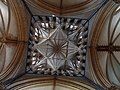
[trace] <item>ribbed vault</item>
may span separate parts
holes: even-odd
[[[24,28],[23,30],[19,30],[23,27],[19,28],[20,26],[19,21],[18,23],[19,16],[17,17],[16,13],[13,8],[15,8],[11,6],[13,5],[11,4],[14,4],[9,1],[9,2],[6,0],[0,0],[0,79],[1,81],[4,80],[8,79],[11,75],[12,74],[14,73],[16,67],[16,70],[20,61],[21,60],[23,55],[21,53],[25,54],[24,53],[24,50],[26,45],[26,41],[24,37],[25,34],[26,36],[26,33],[24,33],[24,35],[20,32],[24,31]],[[20,48],[23,49],[21,52]],[[20,56],[21,58],[19,58]]]
[[[119,89],[120,83],[120,50],[120,7],[118,7],[118,2],[120,0],[114,0],[117,4],[116,4],[111,0],[49,0],[8,0],[10,1],[4,0],[0,0],[0,83],[0,89],[5,87],[9,90],[22,90],[31,89],[44,89],[48,88],[52,90],[65,89],[65,90],[69,89],[74,90],[90,90],[108,88],[115,89]],[[90,47],[91,56],[87,55]],[[89,42],[89,37],[92,37],[91,44]],[[98,23],[94,18],[98,18]],[[92,26],[96,28],[93,31]],[[99,13],[104,12],[104,15]],[[93,32],[93,36],[92,36],[91,32]],[[91,66],[90,68],[85,66]],[[86,73],[87,69],[89,73]],[[90,62],[90,57],[92,58]],[[27,44],[28,48],[26,49]],[[95,83],[92,81],[96,81]],[[109,7],[105,6],[108,5]]]
[[[95,41],[94,43],[96,46],[91,48],[91,53],[92,57],[93,61],[91,62],[93,62],[96,75],[97,75],[101,74],[100,75],[99,79],[100,78],[104,84],[105,85],[106,83],[106,87],[108,83],[114,86],[119,88],[120,86],[120,75],[119,71],[120,73],[119,67],[120,69],[120,52],[119,54],[120,50],[120,36],[119,38],[120,34],[120,10],[119,6],[114,6],[111,11],[106,17],[102,23],[100,22],[101,24],[99,25],[101,25],[99,29],[97,30],[100,30],[98,35],[98,33],[95,34],[97,35],[93,35],[97,38],[96,39],[93,37]],[[98,64],[96,65],[95,66],[95,61]],[[96,56],[96,58],[93,58],[94,57]],[[104,81],[105,79],[107,81]],[[94,56],[93,54],[94,51]],[[96,67],[97,69],[95,69]],[[98,69],[98,71],[96,70]],[[104,80],[102,80],[103,78]],[[96,44],[95,43],[96,42]]]
[[[91,11],[98,7],[100,3],[101,4],[103,1],[104,0],[99,0],[99,2],[96,0],[70,0],[72,1],[66,0],[53,0],[55,1],[51,0],[24,0],[29,4],[31,4],[29,5],[34,7],[35,5],[37,9],[42,9],[40,10],[44,12],[44,10],[49,13],[53,13],[58,15],[62,15],[71,13],[72,14],[77,12],[82,13]]]
[[[98,86],[95,84],[89,81],[86,81],[85,78],[80,78],[82,77],[77,78],[73,77],[75,78],[71,77],[66,77],[62,76],[62,77],[57,76],[59,77],[47,76],[43,76],[39,77],[38,75],[33,75],[32,77],[29,75],[24,75],[26,76],[22,77],[17,81],[15,82],[17,83],[11,83],[11,85],[10,85],[5,89],[12,90],[28,90],[26,89],[31,90],[31,89],[35,90],[33,89],[38,90],[44,90],[42,89],[49,90],[93,90],[97,89],[99,90],[99,86]],[[25,79],[23,81],[23,78],[27,78]]]
[[[84,75],[86,54],[86,48],[88,32],[88,21],[84,19],[70,18],[59,17],[39,16],[34,16],[33,15],[31,24],[32,22],[30,33],[29,45],[28,58],[28,67],[30,67],[32,69],[33,73],[37,73],[50,74],[54,75],[54,74],[58,75],[62,75],[79,76]]]

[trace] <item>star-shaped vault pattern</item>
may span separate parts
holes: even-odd
[[[69,56],[77,52],[78,50],[79,52],[79,48],[76,46],[71,42],[67,39],[67,35],[65,35],[61,28],[60,24],[56,29],[54,33],[48,38],[42,41],[35,46],[35,47],[43,56],[47,58],[47,62],[50,67],[55,71],[57,71],[60,67],[64,65],[67,60],[68,60]]]
[[[28,51],[27,70],[28,71],[31,73],[43,74],[52,75],[56,74],[57,75],[64,75],[75,76],[73,75],[79,76],[84,75],[85,67],[86,51],[88,28],[88,24],[87,20],[77,19],[63,18],[59,17],[37,16],[33,16],[31,23],[32,23],[30,33],[29,46]]]

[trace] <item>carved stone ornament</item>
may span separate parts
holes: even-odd
[[[54,74],[58,75],[62,74],[63,75],[68,75],[72,76],[76,75],[79,76],[84,75],[85,64],[86,54],[87,32],[88,34],[88,23],[87,21],[83,19],[67,18],[54,17],[42,16],[33,16],[32,20],[32,24],[30,34],[30,38],[29,43],[30,43],[29,47],[28,60],[28,71],[32,69],[33,74],[34,73],[43,74],[54,75]]]

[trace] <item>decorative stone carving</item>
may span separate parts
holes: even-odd
[[[72,76],[75,75],[79,76],[84,75],[85,64],[86,56],[86,43],[87,45],[88,24],[87,20],[74,18],[65,18],[57,17],[39,16],[33,16],[32,20],[32,24],[30,34],[30,41],[29,39],[30,45],[29,45],[28,62],[31,64],[27,66],[33,70],[31,71],[40,74],[50,74],[54,75],[55,74],[60,75],[60,74],[64,75],[68,75]],[[36,54],[37,53],[39,54]]]

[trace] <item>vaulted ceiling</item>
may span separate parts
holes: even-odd
[[[24,90],[29,89],[36,90],[41,89],[49,90],[45,88],[49,88],[51,90],[57,90],[55,89],[64,90],[87,90],[91,90],[95,89],[100,90],[108,89],[113,90],[119,90],[120,86],[120,52],[120,43],[119,39],[120,35],[120,13],[119,0],[57,0],[8,0],[0,0],[0,89],[6,88],[12,90]],[[34,81],[34,84],[30,83]],[[40,86],[43,85],[44,87]]]
[[[52,14],[61,15],[66,15],[70,14],[68,15],[76,13],[93,12],[91,11],[93,10],[99,6],[99,4],[101,4],[103,0],[98,0],[100,1],[94,0],[74,0],[76,1],[72,0],[71,1],[67,0],[53,0],[55,1],[49,0],[26,0],[26,1],[29,5],[34,7],[40,11],[45,12],[41,14],[43,14],[47,13],[48,15],[48,13]],[[30,7],[28,7],[32,9],[34,8]],[[35,14],[35,13],[33,10],[34,14]],[[75,14],[76,17],[77,14]]]

